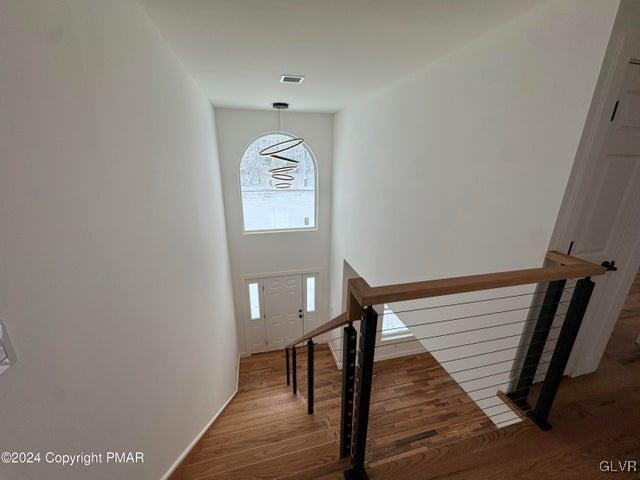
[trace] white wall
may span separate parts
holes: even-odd
[[[245,344],[245,320],[248,316],[248,301],[244,279],[282,272],[319,272],[318,294],[319,308],[317,318],[313,325],[305,321],[305,332],[328,320],[328,277],[330,232],[333,132],[333,115],[288,112],[283,115],[283,130],[302,137],[315,156],[317,162],[318,194],[318,230],[275,233],[243,234],[241,203],[239,184],[239,163],[245,148],[257,137],[267,132],[278,130],[278,114],[273,111],[230,109],[216,109],[216,120],[230,256],[236,306],[240,350],[244,353],[249,353]]]
[[[376,336],[376,347],[373,360],[378,361],[393,358],[422,353],[426,351],[423,345],[416,338],[411,331],[407,332],[402,332],[403,336],[396,338],[388,338],[383,339],[384,322],[381,316],[377,328],[378,332]],[[338,368],[342,369],[343,351],[343,328],[338,328],[333,330],[326,335],[328,345]],[[342,279],[342,305],[339,307],[341,312],[346,312],[347,307],[348,287],[348,283],[349,279],[362,277],[344,260],[342,267],[340,279]],[[377,305],[373,308],[378,312],[384,312],[384,305]],[[352,325],[359,332],[360,324],[357,322]]]
[[[0,477],[5,480],[72,479],[160,479],[236,388],[237,347],[220,181],[211,106],[139,7],[124,0],[1,0],[0,15],[0,316],[5,322],[19,359],[0,379],[0,444],[4,450],[68,453],[115,450],[143,450],[145,464],[63,468],[46,465],[0,465]]]
[[[337,114],[335,124],[333,215],[331,266],[331,309],[338,311],[342,299],[342,263],[345,259],[372,285],[421,280],[539,266],[543,260],[581,134],[619,1],[615,0],[560,0],[547,2],[427,66],[424,70]],[[406,322],[419,323],[421,319],[400,315]],[[425,342],[426,349],[433,349],[434,344]]]

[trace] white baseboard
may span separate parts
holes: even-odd
[[[168,480],[181,463],[205,434],[220,414],[221,414],[238,392],[239,380],[239,364],[241,355],[239,354],[237,366],[237,377],[235,390],[229,398],[213,416],[201,431],[182,453],[161,479],[162,480]]]
[[[374,361],[378,361],[418,354],[422,353],[426,353],[428,351],[416,340],[416,346],[411,348],[404,349],[400,349],[402,350],[390,348],[385,350],[384,347],[386,345],[377,345],[375,353]],[[388,346],[394,346],[392,344]]]

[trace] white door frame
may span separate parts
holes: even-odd
[[[279,272],[273,272],[257,274],[243,275],[239,277],[239,282],[242,287],[242,292],[240,296],[242,321],[245,339],[245,348],[248,354],[259,353],[251,351],[250,338],[249,334],[251,318],[249,293],[248,292],[248,284],[268,278],[295,275],[301,275],[303,279],[302,292],[303,304],[302,308],[306,310],[306,287],[305,278],[312,275],[316,277],[316,307],[315,316],[318,320],[322,312],[320,299],[322,294],[322,280],[323,270],[319,269],[304,269]],[[262,288],[260,288],[261,315],[264,321],[266,304]],[[306,333],[316,326],[308,325],[306,311],[303,320],[303,332]],[[265,333],[267,327],[265,322]]]
[[[630,58],[637,58],[640,53],[640,37],[623,25],[615,27],[607,51],[592,103],[551,241],[551,247],[563,251],[567,249],[576,231],[578,219],[576,213],[580,211],[582,206],[579,192],[591,178],[592,169],[595,165],[595,160],[602,150],[606,139],[606,129],[599,128],[611,116],[611,108],[620,94]],[[626,235],[620,241],[617,261],[618,271],[609,273],[593,296],[565,373],[574,376],[596,371],[632,282],[640,266],[640,204],[637,200],[629,213],[631,220],[627,228]],[[607,289],[606,299],[601,293]]]

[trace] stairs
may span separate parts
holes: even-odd
[[[638,362],[624,365],[605,360],[599,374],[564,381],[562,394],[554,412],[558,419],[551,431],[544,433],[528,422],[497,429],[487,422],[486,417],[473,404],[451,408],[456,399],[449,394],[457,388],[438,376],[438,371],[425,354],[377,362],[375,400],[387,400],[372,405],[372,414],[385,413],[371,420],[367,467],[371,480],[461,480],[518,478],[535,480],[544,479],[610,478],[598,470],[600,460],[635,459],[640,453],[640,413],[636,407],[640,402]],[[308,415],[305,399],[304,362],[299,362],[300,395],[294,396],[284,384],[284,360],[282,352],[256,355],[242,359],[239,392],[173,476],[171,480],[341,480],[346,463],[338,458],[338,443],[336,439],[337,389],[316,390],[316,414]],[[316,371],[316,386],[331,384],[339,375],[326,364]],[[617,473],[615,478],[638,478],[636,473]],[[435,392],[442,392],[451,400],[444,402]],[[324,355],[322,346],[316,346],[317,358]],[[419,396],[407,395],[415,389],[421,390]],[[404,397],[402,404],[395,398],[399,393]]]
[[[550,419],[554,429],[542,432],[529,421],[501,428],[496,427],[429,353],[376,362],[373,369],[366,465],[370,480],[462,480],[514,478],[556,480],[610,477],[612,472],[601,472],[600,461],[607,461],[610,468],[621,468],[622,462],[636,460],[640,454],[640,410],[640,357],[625,343],[625,355],[618,355],[620,345],[610,345],[597,373],[563,381]],[[347,462],[337,458],[340,408],[340,375],[326,346],[315,345],[315,415],[307,415],[306,394],[306,358],[304,348],[298,349],[298,395],[294,395],[285,384],[283,352],[265,353],[242,359],[238,393],[174,474],[171,480],[268,480],[341,480]],[[638,478],[637,472],[616,470],[615,478]],[[612,342],[620,344],[628,341],[612,336]],[[537,393],[535,387],[529,400],[533,405]]]
[[[251,356],[241,361],[240,385],[238,393],[174,474],[170,480],[265,480],[270,479],[289,480],[298,479],[341,478],[346,463],[338,459],[338,444],[334,433],[329,428],[322,416],[308,415],[306,402],[300,397],[293,396],[290,388],[283,385],[284,358],[282,352]]]

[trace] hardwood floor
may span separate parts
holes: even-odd
[[[172,478],[176,480],[267,479],[296,478],[341,478],[346,463],[338,459],[338,442],[340,407],[340,373],[326,345],[315,345],[315,415],[307,415],[306,348],[298,348],[298,396],[293,396],[291,387],[285,385],[284,356],[282,352],[264,353],[241,359],[239,390],[237,394]],[[371,462],[425,447],[440,445],[454,438],[463,439],[491,427],[492,423],[428,353],[376,362],[374,370],[370,429],[368,437],[367,461]]]
[[[620,363],[624,364],[636,362],[640,362],[640,346],[636,342],[640,333],[640,274],[635,278],[614,330],[608,344],[605,354],[605,358],[614,360]]]
[[[407,480],[446,479],[451,480],[476,479],[581,479],[640,478],[640,346],[635,342],[640,332],[640,275],[637,275],[598,371],[592,374],[571,379],[565,376],[550,416],[553,429],[545,433],[527,423],[483,433],[443,447],[417,449],[402,455],[369,464],[370,479]],[[617,461],[637,461],[636,472],[623,472]],[[599,466],[601,461],[611,461],[617,472],[602,472]]]
[[[375,366],[367,463],[371,479],[423,480],[432,479],[559,479],[640,478],[640,346],[635,341],[640,331],[640,275],[635,282],[597,373],[563,381],[550,418],[554,429],[544,433],[528,422],[497,429],[427,353],[379,362]],[[306,357],[304,349],[298,349],[299,396],[293,396],[285,383],[283,353],[277,352],[255,355],[241,360],[239,392],[173,476],[174,480],[192,480],[341,479],[345,463],[337,459],[340,375],[326,347],[317,344],[315,364],[315,415],[306,414]],[[637,460],[639,473],[600,471],[600,461]]]
[[[432,447],[449,441],[453,438],[461,439],[489,428],[493,428],[493,424],[429,353],[425,353],[375,362],[370,413],[370,423],[367,444],[367,461],[379,460],[421,447]],[[316,346],[315,373],[315,415],[324,417],[336,438],[339,430],[341,385],[340,374],[326,346]],[[300,396],[306,399],[306,360],[305,349],[301,349],[298,364],[300,383]],[[318,367],[319,359],[322,366]]]
[[[291,389],[285,385],[284,368],[284,357],[281,351],[241,358],[239,391],[173,476],[171,480],[284,479],[314,479],[331,472],[341,472],[344,468],[344,463],[338,459],[338,445],[326,422],[316,416],[307,415],[305,402],[299,397],[292,395]]]

